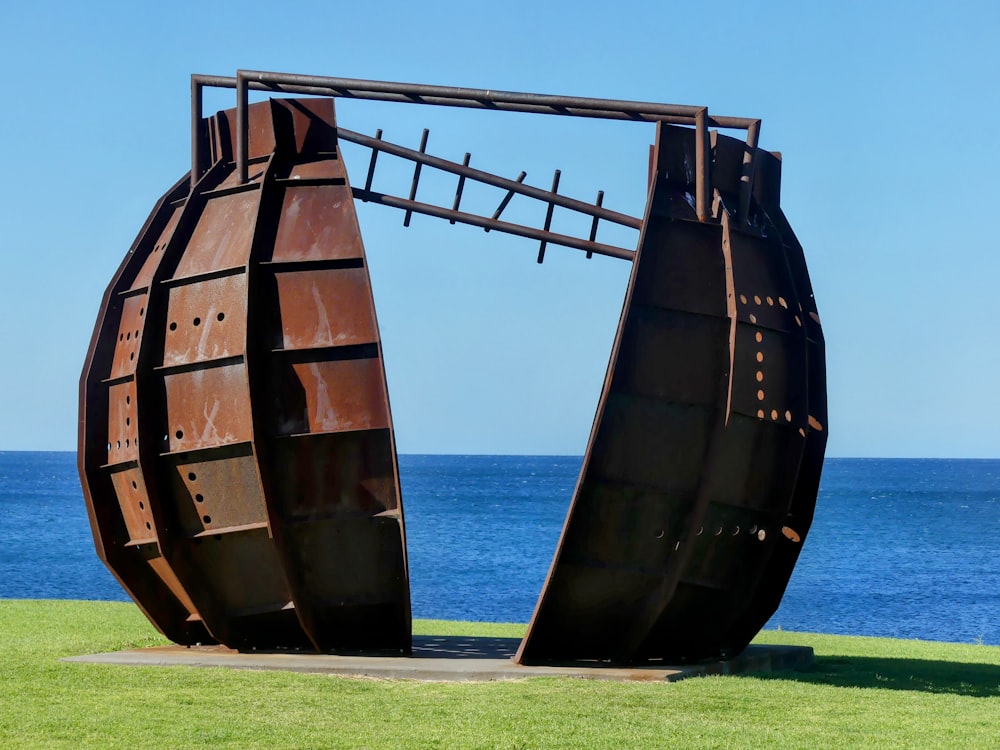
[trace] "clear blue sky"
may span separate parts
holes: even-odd
[[[716,114],[763,118],[761,146],[784,153],[783,207],[804,246],[827,338],[832,456],[1000,456],[1000,396],[995,382],[1000,358],[993,303],[1000,270],[995,211],[1000,202],[1000,151],[991,130],[998,119],[1000,5],[995,2],[910,3],[842,2],[589,3],[585,2],[274,2],[73,3],[41,1],[0,6],[0,64],[7,73],[0,114],[3,169],[0,193],[0,450],[66,450],[76,448],[77,381],[103,290],[158,196],[188,169],[189,73],[233,74],[239,68],[706,105]],[[627,264],[553,247],[544,266],[535,265],[536,244],[418,216],[405,231],[398,211],[364,206],[361,217],[376,292],[399,447],[402,452],[535,453],[579,454],[585,446],[627,277]],[[563,169],[561,192],[589,200],[602,188],[609,206],[637,214],[642,208],[649,126],[341,101],[340,124],[415,146],[422,127],[431,127],[429,151],[457,160],[468,149],[477,165],[548,187],[553,167]],[[384,188],[405,191],[409,180],[386,169]],[[515,204],[510,214],[538,222],[536,207]],[[232,106],[229,92],[210,98],[205,110]],[[347,161],[356,183],[364,179],[364,162]]]

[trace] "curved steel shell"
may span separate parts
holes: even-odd
[[[737,205],[745,143],[716,136],[712,180],[717,221],[699,221],[689,202],[696,141],[692,130],[663,125],[658,134],[649,203],[605,385],[580,478],[553,565],[517,659],[524,662],[566,659],[607,659],[627,662],[651,659],[692,659],[739,653],[776,609],[811,522],[825,443],[826,406],[822,335],[800,247],[778,207],[778,158],[759,152],[751,222],[741,226],[725,207]]]
[[[250,117],[251,180],[238,185],[234,172],[233,113],[222,113],[206,123],[215,164],[189,194],[181,182],[159,202],[107,292],[81,382],[81,472],[99,553],[154,624],[181,644],[217,640],[233,648],[309,647],[324,651],[374,649],[407,652],[410,646],[410,614],[403,522],[392,429],[378,331],[364,251],[346,173],[338,153],[332,100],[288,101],[255,104]]]
[[[780,208],[780,157],[755,148],[758,122],[719,117],[718,123],[749,129],[747,142],[708,132],[706,110],[634,103],[261,74],[272,83],[313,94],[327,84],[338,95],[405,96],[410,101],[517,107],[691,121],[695,129],[658,123],[650,167],[649,197],[643,219],[589,205],[557,194],[558,171],[549,192],[482,172],[424,154],[427,133],[418,152],[337,128],[332,99],[273,100],[195,120],[194,179],[187,177],[160,199],[106,292],[80,383],[80,471],[98,553],[154,624],[172,640],[187,644],[217,641],[234,648],[409,652],[411,625],[405,535],[393,430],[371,284],[354,206],[355,197],[416,212],[539,239],[539,263],[549,242],[633,261],[633,269],[585,459],[554,560],[516,660],[690,660],[740,652],[777,608],[812,521],[827,436],[824,341],[802,250]],[[416,163],[409,199],[370,191],[377,154],[383,150]],[[414,200],[421,164],[461,176],[451,209]],[[466,178],[502,189],[507,193],[491,218],[458,210]],[[515,192],[549,204],[543,229],[498,220]],[[339,153],[338,137],[373,149],[366,186],[352,188]],[[553,206],[593,216],[589,240],[550,232]],[[595,242],[598,218],[641,230],[637,251]]]

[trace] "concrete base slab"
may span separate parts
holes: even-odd
[[[814,662],[813,648],[796,646],[751,645],[736,658],[680,665],[652,664],[625,667],[597,662],[578,662],[537,666],[522,666],[511,661],[520,642],[517,638],[437,636],[413,636],[413,656],[330,655],[301,652],[237,652],[221,646],[182,647],[174,645],[66,658],[62,661],[145,666],[227,667],[235,669],[278,670],[360,677],[433,681],[493,681],[555,676],[624,681],[674,681],[694,676],[739,674],[809,668]]]

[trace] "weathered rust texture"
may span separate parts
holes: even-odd
[[[538,262],[552,244],[634,261],[633,268],[585,460],[549,574],[517,658],[521,663],[589,659],[627,663],[708,658],[739,653],[776,610],[812,521],[827,436],[824,340],[801,247],[780,209],[780,156],[758,149],[759,120],[710,116],[705,108],[242,71],[236,78],[192,77],[192,171],[159,201],[105,293],[81,381],[79,466],[98,553],[155,625],[177,643],[219,642],[235,648],[309,648],[321,651],[410,652],[410,611],[404,526],[392,422],[367,262],[353,203],[358,199],[507,233],[539,240]],[[336,127],[332,99],[277,100],[247,105],[248,88],[658,123],[643,219],[607,209],[558,194],[559,170],[548,191],[491,174],[426,154],[426,130],[417,151]],[[408,198],[370,189],[379,152],[415,162]],[[416,200],[421,166],[458,175],[451,207]],[[338,136],[373,151],[364,188],[352,188],[339,154]],[[504,191],[493,217],[459,211],[466,179]],[[499,220],[515,194],[546,203],[544,226],[532,227]],[[238,108],[200,118],[203,85],[236,87]],[[588,238],[552,233],[549,225],[556,207],[593,217]],[[637,250],[595,242],[600,220],[641,230]],[[746,129],[746,141],[719,135],[711,126]]]
[[[776,609],[811,521],[825,442],[825,389],[821,334],[800,248],[781,212],[776,190],[779,159],[758,151],[749,225],[736,221],[745,143],[713,134],[711,185],[716,199],[713,215],[700,221],[695,211],[691,170],[700,144],[693,130],[664,125],[658,129],[652,185],[640,242],[598,412],[579,481],[550,573],[517,658],[521,663],[581,658],[633,662],[655,659],[695,659],[739,653]]]
[[[410,651],[410,614],[402,510],[381,348],[364,251],[337,142],[332,100],[264,102],[249,108],[249,179],[243,184],[235,177],[234,110],[201,122],[198,136],[209,142],[212,165],[189,192],[183,180],[160,201],[108,289],[81,381],[80,468],[99,554],[162,633],[181,643],[218,642],[240,649],[304,647],[326,651]]]

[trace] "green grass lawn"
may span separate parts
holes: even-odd
[[[889,747],[1000,748],[1000,647],[834,636],[767,631],[756,642],[814,646],[818,658],[814,670],[770,675],[695,678],[676,683],[632,683],[542,678],[511,682],[443,684],[180,667],[133,667],[59,662],[59,657],[164,644],[135,606],[123,603],[0,600],[0,748],[409,748],[498,748]],[[418,621],[414,627],[419,633],[521,636],[524,626]]]

